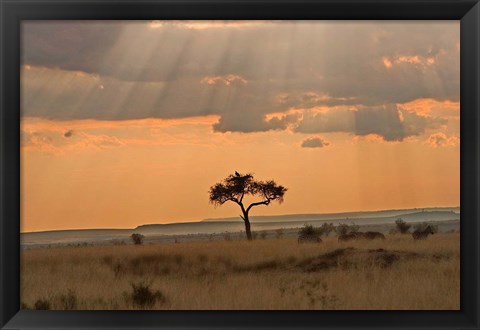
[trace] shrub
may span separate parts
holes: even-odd
[[[223,235],[225,241],[230,241],[232,240],[231,236],[229,232],[225,232]]]
[[[343,235],[354,232],[358,232],[359,228],[360,228],[358,225],[354,224],[348,225],[350,224],[341,223],[336,227],[335,228],[335,232],[339,235]]]
[[[395,222],[397,230],[402,234],[404,234],[408,233],[411,226],[412,225],[407,223],[402,219],[400,218],[395,221]]]
[[[159,291],[154,291],[150,288],[150,284],[143,282],[137,284],[133,283],[131,284],[132,288],[132,292],[130,296],[133,304],[141,308],[150,308],[154,306],[158,302],[165,302],[166,300],[163,294]]]
[[[309,225],[305,224],[304,227],[301,228],[298,233],[299,237],[306,237],[304,238],[313,237],[319,237],[320,235],[320,230],[312,225]]]
[[[137,245],[143,245],[144,235],[136,233],[133,233],[131,236],[131,238],[134,244]]]
[[[259,235],[261,239],[266,239],[267,235],[267,232],[265,231],[261,231]]]
[[[48,300],[44,299],[39,299],[35,302],[34,307],[34,309],[37,310],[50,310],[51,308],[50,302]]]

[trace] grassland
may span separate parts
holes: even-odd
[[[326,237],[321,244],[299,244],[292,238],[257,240],[250,242],[244,240],[153,244],[142,245],[72,247],[23,250],[21,261],[21,299],[23,308],[36,309],[155,309],[192,310],[213,309],[281,310],[290,309],[385,310],[457,310],[460,305],[460,250],[458,233],[431,235],[426,241],[413,242],[411,235],[391,235],[385,240],[344,242],[339,244],[336,237]]]

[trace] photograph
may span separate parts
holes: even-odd
[[[255,310],[460,310],[460,20],[22,20],[20,30],[20,310]]]

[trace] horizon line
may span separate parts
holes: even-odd
[[[234,216],[229,217],[205,218],[198,220],[193,221],[175,222],[169,222],[163,223],[159,222],[155,223],[146,223],[135,226],[137,227],[129,228],[122,227],[120,228],[78,228],[58,229],[31,231],[20,232],[20,234],[30,234],[39,233],[56,232],[71,231],[104,230],[134,230],[142,226],[159,225],[186,224],[200,223],[200,222],[208,220],[222,219],[226,219],[237,218]],[[366,213],[371,212],[394,211],[407,210],[428,209],[432,209],[436,208],[440,209],[445,208],[460,208],[460,206],[424,206],[426,207],[403,208],[381,209],[354,211],[329,212],[321,213],[294,213],[286,214],[264,215],[257,215],[251,217],[266,217],[287,216],[291,216],[295,215],[299,216],[310,215],[329,215],[351,213]]]

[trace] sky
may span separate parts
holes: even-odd
[[[185,222],[218,217],[236,216],[241,212],[236,205],[211,206],[208,200],[208,188],[234,172],[251,173],[259,180],[273,180],[288,188],[283,203],[253,208],[251,215],[318,213],[460,205],[460,21],[93,21],[23,21],[22,29],[21,106],[21,232],[66,229],[106,228],[130,228],[149,223]]]

